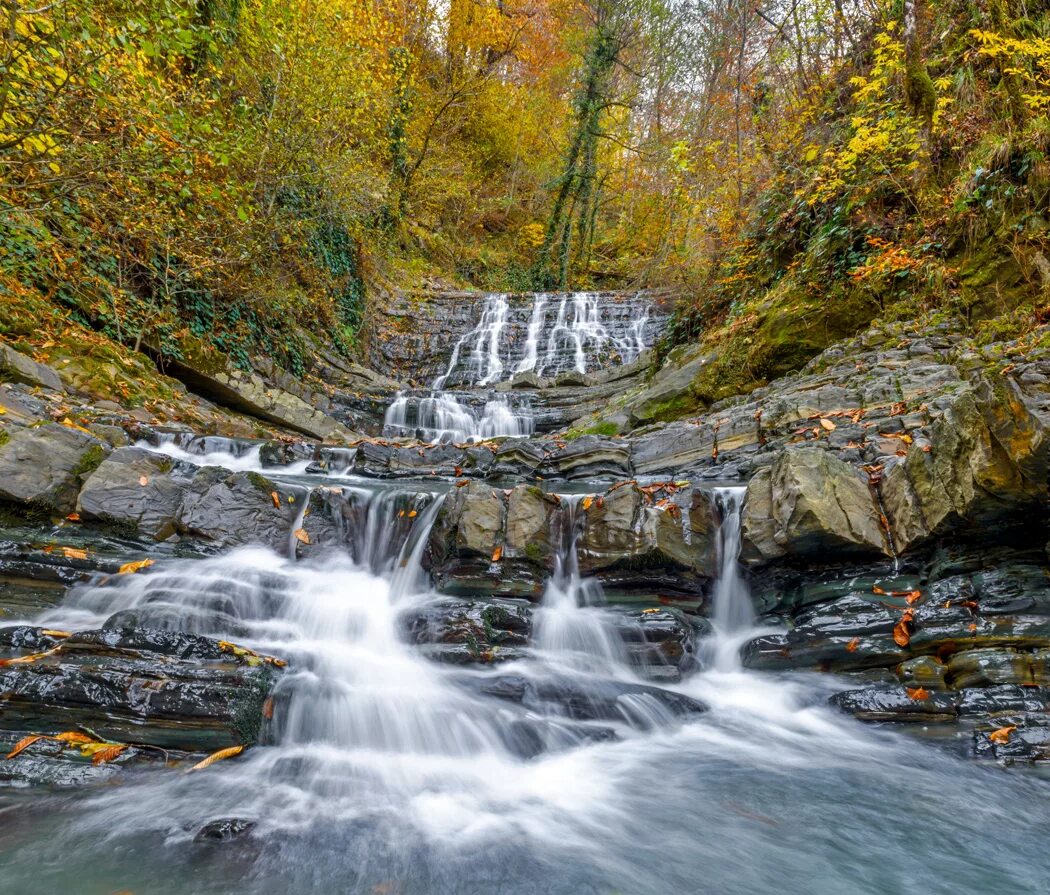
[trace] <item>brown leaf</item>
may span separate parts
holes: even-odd
[[[454,474],[457,478],[458,477],[462,476],[463,471],[461,466],[456,466],[454,469]]]
[[[104,748],[92,751],[92,765],[98,765],[110,762],[117,758],[128,748],[127,744],[102,744]]]
[[[294,537],[303,544],[310,544],[311,542],[308,532],[302,528],[294,530]]]
[[[493,551],[491,556],[492,562],[498,562],[501,558],[503,550],[502,545],[497,545]]]
[[[119,574],[128,574],[137,572],[154,564],[154,560],[147,558],[137,561],[135,561],[124,564],[118,570]]]
[[[846,650],[851,653],[856,652],[859,646],[861,641],[859,637],[853,637],[846,645]]]
[[[264,719],[269,720],[273,719],[274,709],[273,697],[269,697],[265,700],[262,711]]]
[[[827,431],[834,431],[836,428],[836,424],[831,420],[827,418],[821,418],[820,423],[821,427]]]
[[[1000,745],[1004,745],[1008,743],[1012,732],[1016,729],[1016,725],[1009,725],[1000,728],[989,734],[989,740],[993,743]]]
[[[34,743],[45,738],[43,735],[29,735],[19,740],[12,749],[5,757],[9,759],[13,758]]]
[[[190,772],[205,769],[216,762],[239,755],[245,748],[244,744],[223,749],[213,753],[187,770]]]
[[[926,689],[920,686],[916,688],[905,688],[907,694],[910,699],[920,701],[929,699],[930,694]]]
[[[66,558],[86,560],[88,555],[87,550],[83,549],[68,547],[62,547],[61,549],[63,554]]]
[[[454,486],[458,488],[463,487],[469,484],[469,480],[464,479],[456,482]]]

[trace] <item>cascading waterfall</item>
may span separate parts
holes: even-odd
[[[582,578],[579,571],[578,543],[586,517],[580,510],[584,497],[580,495],[561,495],[555,532],[559,544],[554,572],[547,584],[541,607],[536,616],[535,642],[537,647],[560,663],[578,671],[620,674],[626,671],[626,658],[623,641],[604,612],[605,598],[600,585],[596,580]]]
[[[648,305],[628,320],[612,316],[617,304],[598,293],[579,292],[558,294],[535,293],[529,309],[527,323],[505,293],[486,296],[477,324],[454,343],[446,370],[434,380],[429,395],[399,394],[389,406],[383,422],[386,435],[414,437],[433,442],[448,440],[462,442],[495,437],[526,437],[535,431],[533,410],[526,396],[491,393],[480,395],[468,389],[487,387],[527,371],[549,376],[572,370],[582,373],[606,364],[612,356],[624,364],[635,360],[646,348],[646,336],[650,318]],[[468,388],[460,395],[446,389],[450,382]],[[524,344],[519,335],[524,330]]]
[[[741,545],[742,515],[746,490],[745,486],[715,488],[712,496],[721,516],[718,532],[718,575],[714,583],[712,620],[714,633],[710,659],[715,670],[732,671],[740,668],[739,647],[753,630],[755,618],[749,590],[740,568],[739,559]]]

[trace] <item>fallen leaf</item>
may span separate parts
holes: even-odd
[[[37,741],[46,738],[42,735],[29,735],[19,740],[12,749],[5,757],[9,759],[13,758]]]
[[[919,701],[929,699],[929,692],[921,686],[916,688],[905,688],[909,698]]]
[[[91,750],[92,765],[98,765],[110,762],[117,758],[128,748],[127,744],[101,743],[102,748]],[[87,746],[86,745],[81,747],[82,753]]]
[[[905,599],[908,605],[913,605],[921,599],[922,595],[921,590],[913,590],[905,595]]]
[[[456,466],[454,469],[454,474],[457,478],[461,476],[463,471],[461,466]]]
[[[74,512],[69,514],[65,517],[67,521],[76,522],[82,521],[79,513]]]
[[[307,544],[311,543],[309,535],[303,528],[299,528],[294,531],[294,535],[296,539],[302,543]]]
[[[245,748],[244,744],[223,749],[213,753],[187,770],[190,772],[205,769],[216,762],[239,755]]]
[[[61,647],[54,647],[53,649],[42,652],[14,658],[0,660],[0,667],[6,667],[12,665],[30,664],[42,658],[50,655],[56,652]]]
[[[583,499],[582,504],[582,508],[585,512],[589,510],[593,503],[593,497],[589,495]]]
[[[821,418],[820,423],[821,427],[827,431],[834,431],[836,428],[836,424],[832,420],[825,418]]]
[[[273,505],[278,508],[280,507],[280,501],[279,496],[277,491],[271,491],[270,494]]]
[[[418,515],[417,511],[413,509],[408,512],[408,518],[414,518]]]
[[[497,545],[493,551],[491,556],[492,562],[498,562],[501,558],[503,550],[502,545]]]
[[[274,709],[273,697],[269,697],[265,700],[262,711],[264,719],[269,720],[273,719]]]
[[[75,559],[81,559],[83,560],[87,559],[88,554],[86,549],[82,549],[69,547],[62,547],[62,553],[66,558]]]
[[[861,641],[859,637],[854,637],[847,643],[846,648],[847,652],[853,653],[857,650],[859,646]]]
[[[1012,732],[1016,729],[1016,725],[1009,725],[997,729],[989,734],[989,740],[993,743],[1000,745],[1004,745],[1008,743]]]
[[[148,558],[123,564],[118,571],[119,574],[129,574],[137,572],[154,564],[154,560]]]
[[[901,619],[893,628],[893,639],[898,646],[902,648],[907,647],[910,642],[911,635],[910,626],[914,617],[914,610],[908,609],[904,613]]]
[[[455,487],[459,488],[465,486],[469,484],[469,480],[465,480],[458,481],[455,483]]]
[[[139,479],[139,484],[142,486],[147,486],[149,483],[149,479],[147,475],[142,475]]]
[[[52,629],[42,629],[41,632],[43,635],[55,638],[67,638],[72,636],[70,632]]]
[[[54,736],[53,739],[57,740],[70,745],[77,745],[97,742],[93,738],[83,733],[76,731],[67,731]]]

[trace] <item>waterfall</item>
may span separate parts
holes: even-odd
[[[742,514],[746,490],[745,486],[715,488],[712,495],[721,517],[717,535],[718,575],[714,584],[712,621],[714,628],[710,656],[715,670],[730,671],[740,668],[739,646],[753,628],[755,620],[749,589],[740,569],[739,558],[741,544]]]
[[[535,644],[552,659],[577,671],[613,674],[621,672],[626,668],[626,657],[622,639],[609,622],[604,609],[605,597],[597,580],[580,578],[578,544],[586,517],[580,510],[583,495],[562,495],[555,531],[558,542],[554,572],[547,585],[541,607],[536,616]]]
[[[390,436],[408,436],[435,443],[442,441],[467,442],[496,437],[522,437],[534,432],[534,419],[527,399],[519,398],[515,407],[505,395],[491,395],[479,409],[473,409],[448,392],[437,392],[425,397],[410,396],[400,393],[387,409],[384,419],[384,433]]]
[[[537,294],[534,299],[533,307],[529,321],[526,339],[525,352],[521,360],[515,368],[515,372],[533,371],[536,367],[538,356],[538,342],[545,320],[545,312],[547,301],[547,296],[543,294]]]

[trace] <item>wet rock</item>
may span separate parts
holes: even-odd
[[[948,661],[948,672],[955,688],[982,687],[1004,684],[1017,684],[1029,686],[1050,684],[1050,677],[1047,673],[1050,660],[1050,650],[1037,650],[1031,653],[1021,652],[1017,650],[988,648],[967,650],[953,654]]]
[[[619,479],[629,478],[631,474],[630,443],[625,440],[586,435],[569,442],[545,458],[539,469],[541,478],[560,478],[571,479],[613,477]]]
[[[938,658],[930,656],[921,656],[903,662],[897,668],[898,677],[904,687],[914,689],[923,688],[929,690],[944,690],[948,689],[947,677],[948,669]]]
[[[248,835],[254,830],[257,825],[255,821],[238,818],[223,818],[206,823],[194,836],[194,842],[201,844],[223,844]]]
[[[1006,764],[1025,763],[1042,763],[1050,761],[1050,714],[1039,712],[1006,713],[992,716],[977,725],[973,735],[974,754],[978,757],[995,759]]]
[[[281,552],[287,552],[292,528],[307,497],[305,490],[275,483],[256,473],[233,473],[217,467],[203,467],[196,473],[186,492],[177,522],[178,532],[205,539],[215,545],[224,547],[253,543],[263,544]]]
[[[979,689],[911,694],[902,686],[883,684],[876,686],[842,692],[831,697],[829,703],[863,721],[924,722],[950,722],[962,717],[980,717],[1006,712],[1043,711],[1047,707],[1050,690],[1013,686],[1001,686]]]
[[[681,611],[663,608],[652,608],[610,612],[610,618],[623,642],[627,660],[648,680],[671,683],[680,680],[682,675],[699,667],[698,649],[701,638],[712,631],[705,619],[686,615]]]
[[[82,632],[62,641],[52,653],[28,663],[0,668],[0,729],[55,733],[84,726],[113,742],[134,743],[194,752],[209,752],[235,745],[249,745],[257,741],[263,724],[263,703],[277,679],[278,670],[272,664],[249,657],[238,657],[206,638],[169,631],[129,629]]]
[[[40,427],[17,430],[0,447],[0,498],[33,510],[64,515],[74,510],[82,478],[96,469],[110,451],[108,445],[91,435],[71,427],[49,423]]]
[[[743,521],[745,543],[743,557],[754,563],[776,559],[788,554],[795,556],[825,555],[831,551],[841,557],[878,555],[887,552],[876,506],[865,477],[848,464],[821,448],[790,448],[780,454],[768,473],[756,475],[749,483]]]
[[[6,344],[0,343],[0,380],[41,387],[58,392],[64,391],[62,382],[55,370],[50,367],[35,361],[16,351]]]
[[[86,480],[78,498],[77,511],[84,520],[95,520],[119,527],[131,534],[141,534],[157,540],[163,540],[175,534],[177,518],[196,468],[186,464],[178,464],[170,458],[136,447],[122,447],[110,454]]]
[[[501,443],[495,454],[490,472],[493,476],[519,476],[525,478],[534,478],[546,456],[545,444],[531,439],[507,439]]]
[[[408,642],[422,647],[425,655],[434,660],[449,664],[491,664],[523,657],[532,629],[532,605],[524,600],[495,599],[488,601],[464,600],[440,600],[411,610],[402,617],[401,624]]]
[[[503,675],[473,684],[485,695],[521,704],[525,708],[544,714],[553,713],[580,721],[615,721],[645,728],[683,716],[698,714],[706,710],[702,704],[684,695],[650,686],[603,679],[531,678],[520,675]]]

